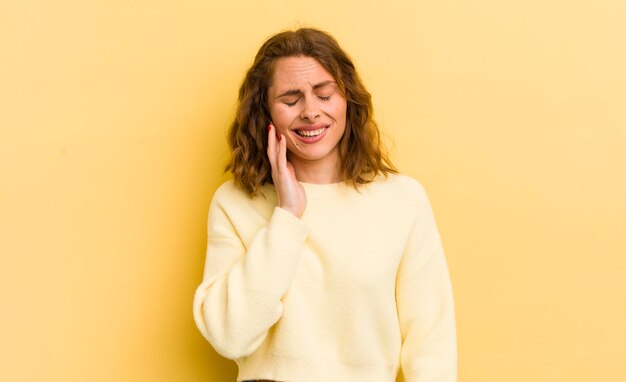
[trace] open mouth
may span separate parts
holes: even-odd
[[[302,137],[309,138],[316,137],[322,134],[327,128],[328,127],[322,127],[322,128],[314,130],[295,130],[296,134]]]

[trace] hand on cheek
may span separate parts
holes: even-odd
[[[271,172],[273,181],[278,197],[278,206],[288,211],[297,217],[301,217],[304,212],[307,203],[306,194],[301,184],[297,181],[293,165],[287,161],[287,147],[286,138],[276,130],[271,123],[268,127],[268,144],[267,153],[271,166]]]

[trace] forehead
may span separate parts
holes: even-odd
[[[333,76],[315,59],[311,57],[298,56],[296,57],[282,57],[276,61],[271,83],[270,88],[274,88],[273,90],[279,91],[285,88],[297,88],[310,87],[323,81],[334,80]]]

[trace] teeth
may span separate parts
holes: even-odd
[[[308,137],[314,137],[319,135],[324,132],[325,128],[326,127],[315,130],[297,130],[296,133],[301,136]]]

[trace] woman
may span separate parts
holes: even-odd
[[[394,382],[400,367],[407,382],[456,381],[456,336],[453,297],[447,266],[428,198],[420,182],[398,174],[381,148],[377,126],[373,120],[371,97],[360,80],[350,59],[329,34],[313,29],[301,29],[272,36],[260,49],[240,88],[237,113],[228,137],[233,155],[227,168],[234,176],[216,191],[209,210],[207,251],[204,277],[194,296],[194,317],[199,330],[221,356],[235,360],[239,367],[238,381],[267,380],[292,382],[323,381]]]

